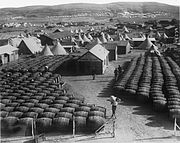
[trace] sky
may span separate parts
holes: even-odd
[[[176,5],[180,6],[180,0],[0,0],[0,8],[11,7],[20,7],[36,5],[57,5],[61,4],[76,3],[95,3],[99,4],[115,2],[128,2],[126,1],[135,2],[157,2],[164,3],[172,5]]]

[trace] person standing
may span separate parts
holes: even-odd
[[[119,65],[118,68],[119,73],[120,75],[123,71],[122,67]]]
[[[92,71],[92,75],[94,81],[95,80],[96,72],[94,68]]]
[[[116,114],[115,116],[117,106],[120,101],[121,101],[120,98],[118,98],[112,95],[111,97],[110,95],[110,99],[109,99],[111,103],[112,107],[112,113],[111,118],[114,117],[116,118]]]
[[[119,69],[115,68],[114,73],[115,77],[115,81],[119,80],[118,79],[118,70]]]

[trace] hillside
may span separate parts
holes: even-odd
[[[111,14],[116,14],[114,13],[129,11],[127,12],[147,13],[162,12],[169,13],[173,15],[178,15],[179,11],[179,10],[178,6],[173,6],[165,4],[153,2],[115,2],[117,3],[101,4],[94,4],[80,3],[72,4],[74,3],[69,4],[50,6],[45,6],[41,5],[37,6],[32,6],[16,8],[6,8],[0,9],[0,14],[2,17],[13,16],[35,17],[55,16],[69,15],[73,15],[85,13],[92,13],[90,14],[96,13],[100,13],[107,12]]]

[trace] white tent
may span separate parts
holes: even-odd
[[[58,42],[57,43],[52,49],[52,53],[55,55],[68,55],[68,54],[61,44]]]
[[[95,43],[98,44],[102,44],[102,43],[98,37],[95,39]]]
[[[123,32],[125,33],[129,33],[129,31],[125,25],[123,28]]]
[[[101,40],[102,38],[102,43],[107,43],[107,39],[105,38],[105,34],[103,32],[101,33],[102,37]]]
[[[47,56],[53,55],[53,54],[50,49],[48,45],[46,44],[41,53],[42,55]]]
[[[90,43],[91,42],[90,38],[89,40],[85,34],[84,33],[83,38],[84,42],[86,42]]]
[[[148,37],[137,47],[140,49],[150,49],[150,48],[153,44]]]
[[[87,39],[93,40],[93,38],[89,32],[87,36],[89,38]]]
[[[158,54],[156,55],[161,56],[160,51],[159,53],[158,47],[153,44],[148,50],[147,52],[151,53],[152,54]]]

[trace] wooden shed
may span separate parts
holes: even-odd
[[[18,58],[18,49],[17,48],[12,46],[8,44],[9,45],[0,46],[0,65],[3,64],[13,61],[17,60]]]
[[[115,41],[108,41],[108,42],[103,44],[103,45],[109,52],[109,61],[117,60],[117,42]]]
[[[109,56],[108,58],[109,52],[106,48],[99,44],[97,44],[95,45],[89,50],[84,54],[77,60],[78,64],[77,63],[78,67],[78,71],[79,73],[85,75],[83,74],[87,75],[92,74],[93,69],[94,70],[96,74],[104,74],[105,70],[108,65],[109,61]]]
[[[123,54],[127,54],[131,52],[131,47],[129,41],[117,41],[117,54],[119,55]]]

